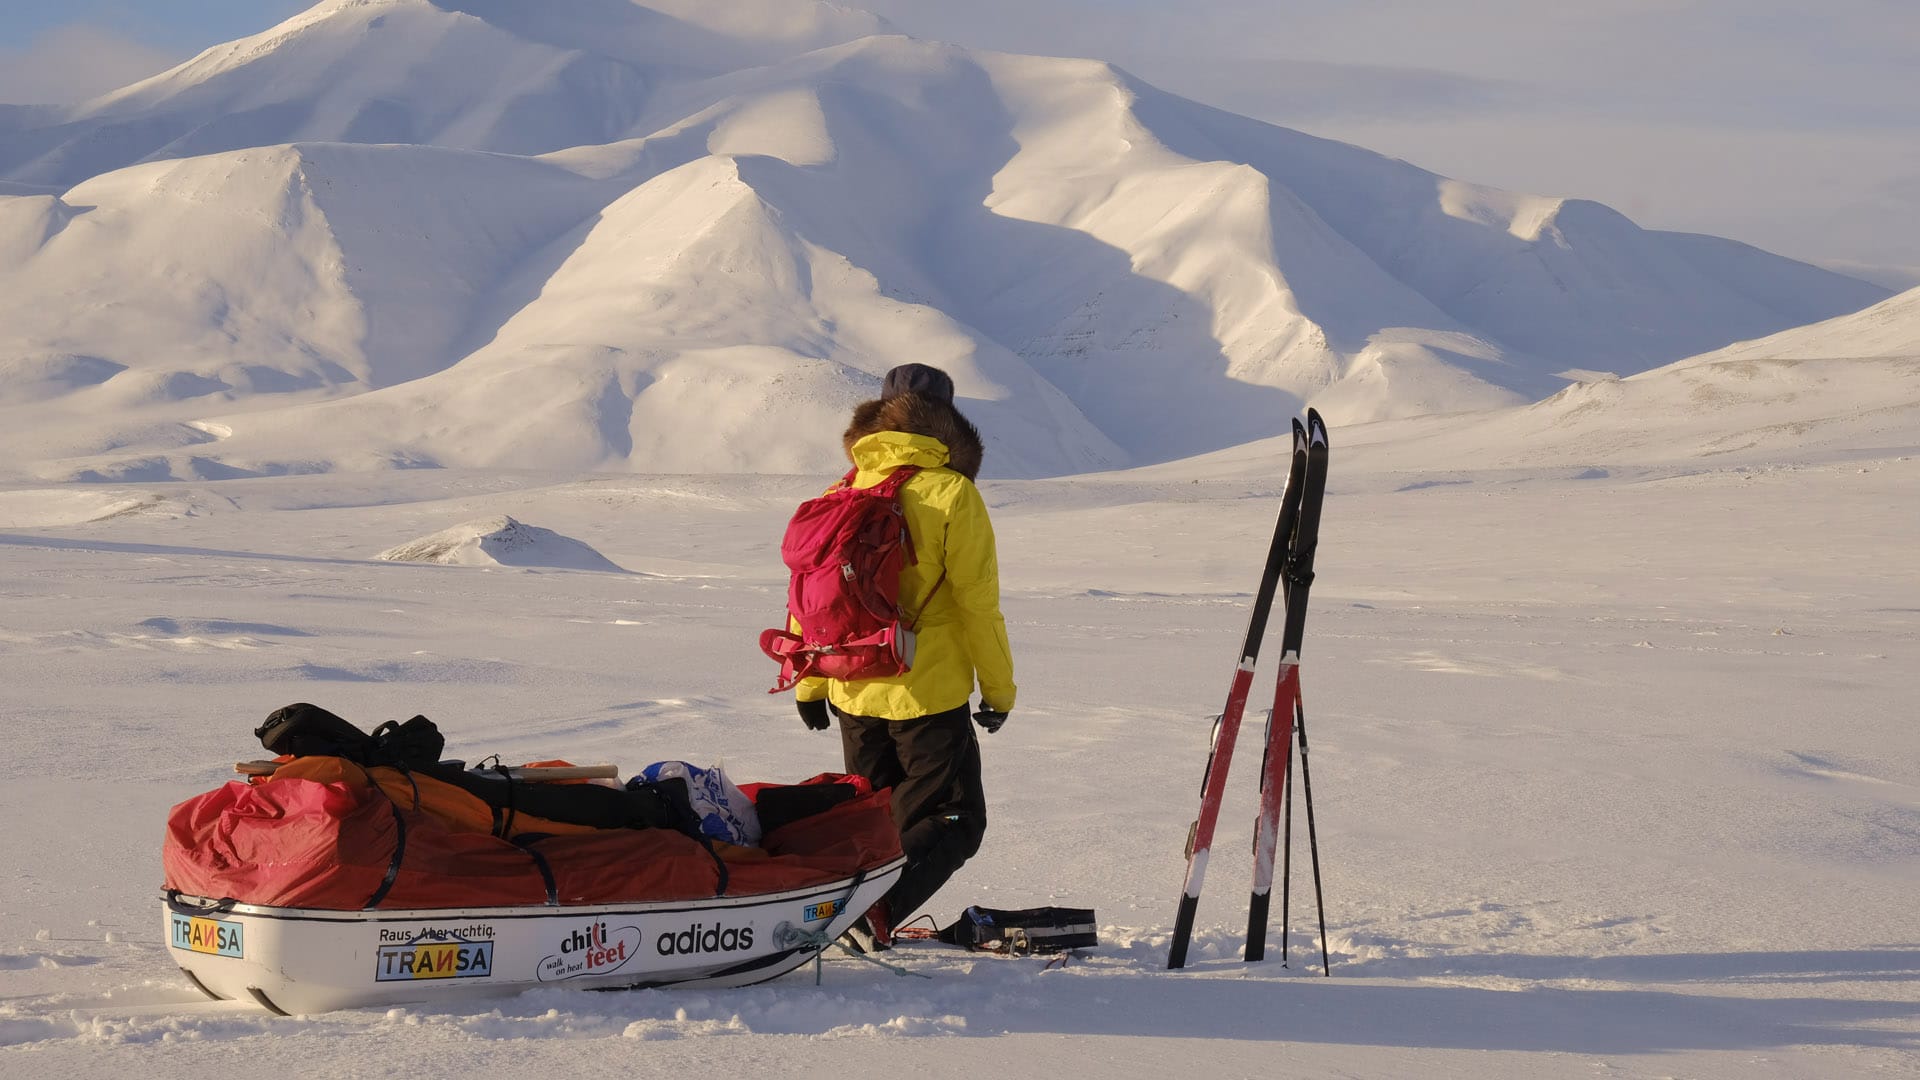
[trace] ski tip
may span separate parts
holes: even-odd
[[[1306,425],[1309,445],[1328,446],[1327,430],[1324,422],[1316,410],[1309,408],[1307,415],[1307,421]]]
[[[1309,442],[1308,429],[1298,416],[1292,418],[1292,430],[1295,449],[1300,450],[1305,448]]]

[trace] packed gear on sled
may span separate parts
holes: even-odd
[[[210,996],[253,1000],[275,1011],[310,1012],[558,985],[598,988],[673,984],[742,985],[776,977],[804,963],[893,885],[904,862],[885,793],[859,778],[825,775],[795,785],[745,784],[763,832],[759,847],[713,841],[689,811],[683,778],[665,779],[641,793],[589,783],[543,783],[470,773],[458,762],[423,762],[439,753],[425,718],[387,748],[333,715],[306,705],[300,731],[332,733],[311,742],[273,740],[268,749],[321,749],[331,753],[284,755],[270,774],[224,785],[173,808],[164,841],[165,925],[173,960]]]
[[[646,790],[671,781],[679,781],[686,793],[690,809],[701,834],[713,840],[744,846],[758,846],[762,837],[762,825],[753,804],[740,789],[733,784],[719,767],[701,768],[682,761],[657,762],[644,768],[626,785],[629,790]]]
[[[521,783],[501,767],[468,769],[464,762],[440,760],[444,739],[429,719],[418,715],[402,724],[384,723],[370,735],[324,709],[303,702],[275,711],[255,733],[266,748],[290,759],[270,775],[284,779],[302,777],[334,783],[351,777],[378,787],[395,800],[435,816],[460,829],[488,831],[506,840],[522,834],[569,834],[616,828],[695,829],[697,822],[684,778],[664,778],[658,783],[629,784],[623,791],[586,784]]]

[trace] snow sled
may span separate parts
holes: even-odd
[[[758,848],[722,844],[691,830],[663,827],[589,827],[567,823],[562,783],[508,783],[506,811],[430,773],[327,756],[285,757],[271,775],[230,783],[173,808],[162,853],[166,877],[162,917],[170,954],[194,985],[214,999],[250,1000],[282,1015],[456,1000],[544,986],[601,989],[676,985],[737,986],[772,980],[810,961],[887,891],[905,865],[885,790],[874,792],[859,778],[827,775],[796,785],[748,785],[768,828]],[[583,785],[576,793],[598,814],[620,791]],[[514,800],[541,804],[555,819],[514,813]]]

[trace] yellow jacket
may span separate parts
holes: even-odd
[[[968,705],[977,677],[983,704],[1003,712],[1013,707],[1016,694],[1010,648],[999,604],[999,586],[995,540],[985,504],[974,482],[948,467],[949,448],[937,438],[897,431],[882,431],[860,437],[849,449],[856,468],[855,488],[876,486],[896,468],[912,465],[923,469],[901,488],[901,502],[918,562],[901,570],[899,598],[907,623],[918,617],[916,650],[911,670],[899,676],[847,682],[818,677],[802,680],[795,689],[799,701],[827,699],[837,708],[853,715],[908,720]]]

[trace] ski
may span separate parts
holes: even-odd
[[[1293,449],[1282,505],[1250,616],[1241,654],[1230,684],[1225,708],[1216,721],[1201,787],[1201,811],[1190,827],[1186,845],[1186,873],[1168,960],[1170,970],[1184,966],[1231,758],[1256,668],[1258,653],[1266,631],[1274,596],[1285,570],[1299,512],[1309,456],[1307,428],[1296,418],[1293,422]]]
[[[1273,710],[1269,715],[1260,787],[1260,810],[1255,824],[1254,867],[1244,959],[1255,962],[1264,958],[1274,863],[1283,808],[1290,810],[1292,749],[1297,735],[1301,750],[1302,785],[1306,798],[1316,897],[1320,897],[1317,848],[1307,767],[1304,707],[1299,674],[1301,649],[1326,478],[1329,444],[1325,426],[1316,412],[1308,410],[1304,478],[1283,564],[1281,588],[1286,611]],[[1321,908],[1321,938],[1324,968],[1330,973]]]

